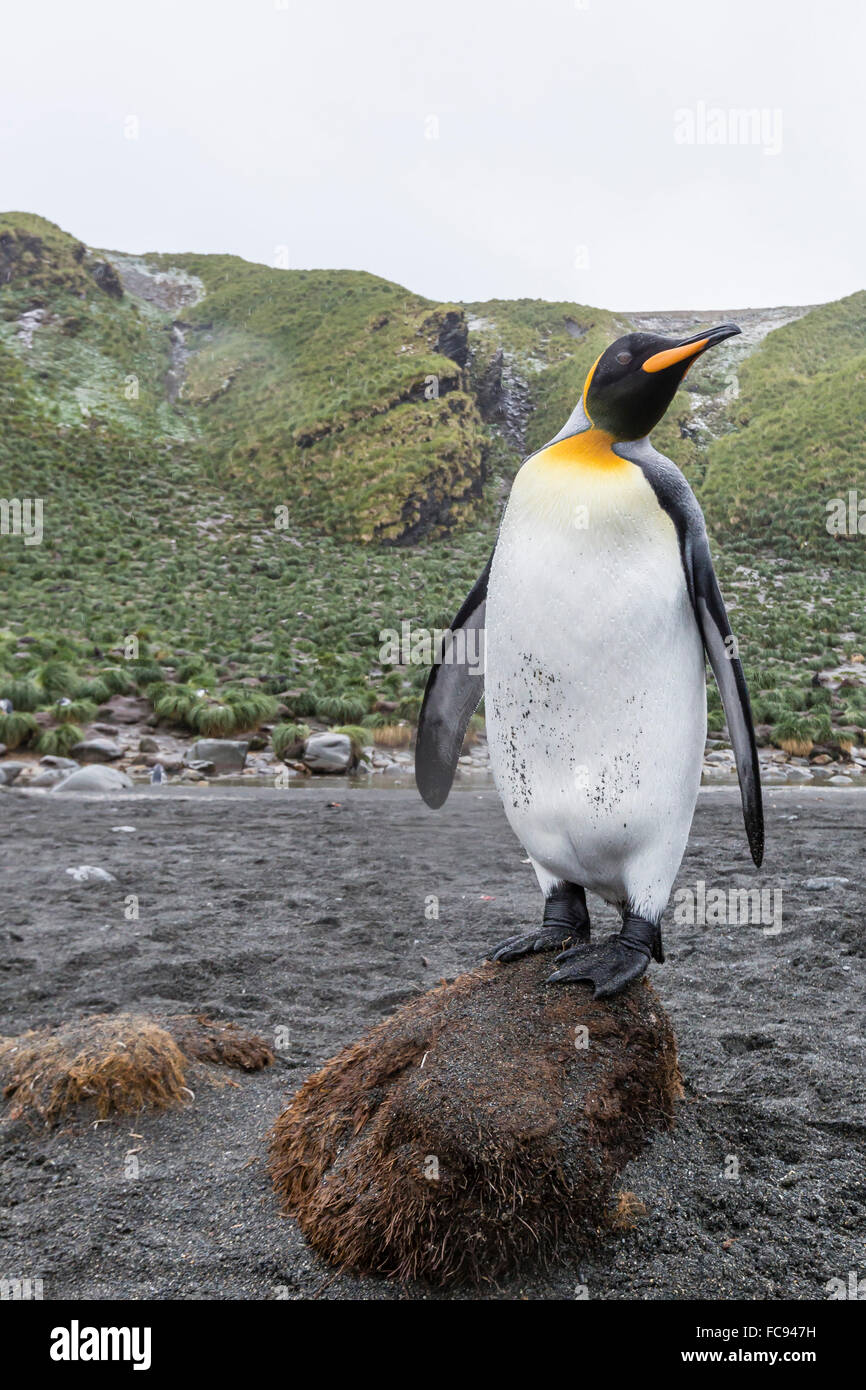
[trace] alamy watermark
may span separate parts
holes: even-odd
[[[381,664],[406,666],[417,665],[425,666],[445,664],[466,666],[472,674],[483,675],[485,668],[485,628],[436,629],[414,628],[408,620],[403,620],[400,630],[392,628],[382,629],[379,634],[380,647],[378,657]]]
[[[783,119],[781,108],[726,108],[711,106],[699,100],[694,107],[677,108],[674,112],[674,139],[677,144],[696,146],[749,146],[761,148],[767,157],[781,154],[783,141]]]
[[[677,924],[711,926],[738,925],[762,925],[765,935],[777,935],[782,931],[783,899],[782,889],[756,888],[707,888],[705,880],[698,880],[693,888],[683,887],[675,891],[673,917]]]
[[[23,536],[25,546],[41,544],[43,537],[43,498],[18,498],[0,498],[0,535]]]
[[[857,490],[852,488],[848,490],[847,498],[838,497],[828,500],[825,505],[827,513],[825,524],[827,532],[832,535],[866,535],[866,496],[860,497]]]

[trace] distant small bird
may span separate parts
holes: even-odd
[[[12,701],[6,698],[2,698],[0,701],[0,707],[5,715],[11,714],[13,711],[13,706]]]
[[[150,780],[152,784],[162,783],[165,775],[163,767],[161,763],[156,763],[152,769],[150,777]]]
[[[755,864],[763,859],[763,820],[758,760],[746,682],[713,566],[701,508],[680,469],[653,448],[647,436],[664,415],[689,367],[703,352],[740,331],[733,323],[677,340],[633,332],[610,345],[590,370],[580,400],[560,433],[526,460],[515,479],[493,555],[451,626],[450,646],[430,674],[417,734],[416,779],[424,800],[435,809],[448,794],[472,711],[485,695],[490,762],[507,818],[533,864],[546,903],[541,926],[500,943],[492,958],[506,963],[530,951],[561,950],[549,982],[588,981],[599,999],[616,994],[663,956],[660,922],[686,846],[700,783],[706,732],[705,652],[716,676],[735,755],[748,840]],[[591,947],[586,889],[618,908],[623,922],[621,933]],[[486,632],[485,664],[479,662],[478,637]]]

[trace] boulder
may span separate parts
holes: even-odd
[[[656,1129],[670,1127],[681,1088],[673,1031],[652,987],[643,980],[612,1000],[595,1001],[586,985],[546,986],[551,957],[535,953],[507,966],[491,964],[414,999],[307,1079],[273,1127],[270,1150],[271,1177],[284,1209],[296,1217],[310,1244],[338,1267],[446,1284],[491,1281],[528,1263],[578,1255],[606,1225],[616,1176]]]
[[[203,763],[211,763],[216,774],[239,772],[244,768],[248,745],[247,741],[242,741],[215,739],[199,739],[188,748],[184,760],[188,767]]]
[[[66,776],[54,786],[54,792],[97,793],[111,794],[134,788],[131,779],[123,772],[113,767],[96,764],[80,768]]]
[[[133,696],[116,694],[100,707],[97,712],[97,718],[117,724],[132,724],[145,722],[151,714],[151,705],[142,698]]]
[[[105,763],[114,761],[123,756],[123,750],[117,743],[110,739],[98,737],[96,738],[86,739],[74,745],[70,751],[74,754],[79,762],[88,763]]]
[[[40,764],[49,768],[62,769],[71,771],[76,769],[79,765],[75,760],[56,755],[43,755],[39,760]]]
[[[30,788],[45,789],[55,786],[65,779],[68,774],[64,769],[48,767],[44,769],[35,776],[30,778],[28,785]]]
[[[4,785],[9,786],[15,781],[18,775],[26,765],[21,762],[7,761],[0,764],[0,785]]]
[[[160,745],[157,739],[148,735],[144,735],[139,741],[138,747],[140,752],[145,753],[157,754],[160,750]]]
[[[301,757],[304,764],[314,772],[337,774],[345,773],[354,766],[355,760],[350,739],[347,735],[328,732],[314,734],[306,739]]]

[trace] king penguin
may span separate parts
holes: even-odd
[[[648,441],[691,365],[705,352],[741,330],[732,322],[677,340],[638,331],[620,338],[602,353],[588,374],[581,399],[558,435],[525,460],[515,479],[490,560],[454,620],[429,678],[419,719],[415,778],[426,804],[439,808],[448,796],[469,718],[484,694],[491,769],[509,823],[530,857],[545,903],[539,927],[506,940],[492,950],[491,959],[506,963],[532,951],[559,950],[548,983],[580,981],[593,985],[596,999],[613,996],[644,974],[651,958],[663,962],[661,919],[685,850],[699,789],[706,732],[705,653],[717,681],[735,754],[748,842],[756,866],[763,858],[763,816],[758,761],[747,685],[714,569],[701,508],[681,471]],[[586,891],[615,906],[622,918],[621,931],[599,944],[592,943]]]

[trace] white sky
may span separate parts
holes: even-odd
[[[0,131],[0,206],[41,213],[92,245],[128,250],[227,251],[272,264],[284,245],[291,265],[365,268],[439,300],[529,296],[570,300],[624,309],[738,307],[819,302],[864,286],[864,3],[851,0],[522,0],[144,0],[40,0],[4,9]],[[674,112],[697,111],[756,107],[781,124],[781,153],[769,154],[758,144],[677,143]],[[138,140],[124,138],[129,115],[141,123]]]

